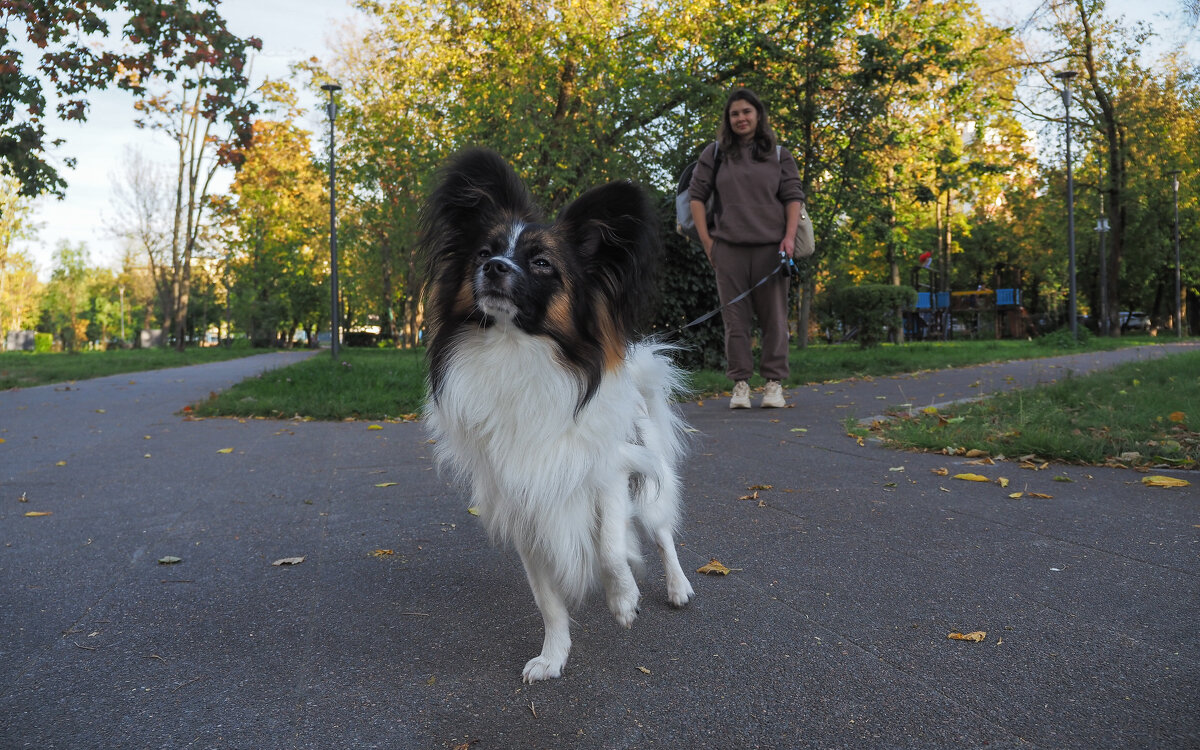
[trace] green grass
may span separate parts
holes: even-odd
[[[424,400],[424,374],[423,351],[344,349],[339,363],[324,355],[248,380],[194,408],[199,416],[300,417],[325,420],[358,419],[396,419],[419,411]],[[922,343],[861,350],[855,345],[818,345],[803,351],[793,350],[791,385],[977,364],[987,362],[1063,354],[1063,349],[1027,341]],[[723,392],[731,385],[721,372],[703,371],[690,374],[690,390],[699,395]],[[1105,341],[1092,345],[1092,349],[1119,347],[1120,341]]]
[[[993,362],[1050,357],[1076,352],[1101,351],[1152,343],[1149,337],[1126,337],[1118,339],[1103,339],[1085,336],[1076,345],[1070,338],[1055,335],[1032,340],[955,341],[949,342],[917,342],[898,345],[885,344],[869,349],[860,349],[857,344],[814,344],[803,350],[792,349],[789,359],[790,376],[784,385],[791,387],[808,383],[826,382],[858,377],[873,377],[954,367],[963,367]],[[724,393],[733,385],[720,371],[700,371],[692,375],[692,389],[701,394]],[[757,376],[750,381],[753,388],[761,385],[764,381]]]
[[[110,375],[168,368],[219,361],[262,353],[264,350],[236,347],[188,348],[182,353],[169,349],[139,349],[68,353],[0,352],[0,390],[76,381]]]
[[[342,349],[337,360],[327,356],[316,356],[294,365],[270,371],[248,379],[192,408],[194,415],[287,418],[298,417],[322,420],[367,419],[376,420],[412,418],[424,402],[424,350],[364,349]]]
[[[1200,467],[1200,352],[1187,352],[1149,361],[1125,364],[1111,370],[1078,377],[1070,377],[1055,384],[996,395],[987,400],[930,413],[904,415],[874,427],[891,446],[960,454],[971,449],[1012,458],[1031,455],[1041,458],[1089,464],[1113,464],[1143,466],[1164,465],[1192,468]]]

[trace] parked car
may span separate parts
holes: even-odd
[[[1120,324],[1122,332],[1149,332],[1151,327],[1151,322],[1147,313],[1136,311],[1124,311],[1120,313]]]

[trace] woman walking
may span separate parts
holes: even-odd
[[[707,258],[714,269],[721,303],[725,305],[776,269],[783,258],[792,258],[793,244],[804,196],[796,163],[788,151],[778,146],[764,105],[754,91],[737,87],[727,99],[716,142],[705,148],[699,157],[689,189],[690,208]],[[788,375],[788,274],[780,272],[743,299],[723,309],[727,375],[734,383],[730,409],[751,407],[748,381],[754,372],[751,342],[752,327],[755,317],[762,332],[759,373],[767,380],[761,406],[767,408],[785,407],[781,383]],[[711,227],[705,215],[705,203],[715,190],[716,196]]]

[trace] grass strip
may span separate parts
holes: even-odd
[[[1033,455],[1040,458],[1097,465],[1200,467],[1200,352],[1185,352],[1157,359],[1124,364],[1107,371],[1066,378],[1053,384],[994,395],[983,401],[946,408],[939,411],[924,410],[880,423],[873,430],[893,447],[960,454],[969,450],[986,451],[991,457]]]
[[[162,369],[221,361],[264,353],[265,350],[236,346],[231,348],[221,347],[191,347],[182,352],[164,348],[99,351],[40,353],[26,352],[0,352],[0,390],[4,390],[75,381],[118,374]]]
[[[1150,337],[1124,337],[1119,339],[1082,337],[1078,345],[1069,338],[1057,334],[1032,340],[953,341],[949,342],[916,342],[899,345],[885,344],[865,350],[854,344],[815,344],[803,349],[792,349],[789,356],[790,376],[783,385],[790,387],[799,385],[866,377],[875,377],[956,367],[964,367],[996,362],[1049,357],[1082,352],[1103,351],[1155,343]],[[722,372],[707,370],[691,374],[691,383],[694,390],[701,394],[723,393],[733,386]],[[751,387],[759,387],[764,381],[756,375],[750,382]]]
[[[193,408],[197,415],[280,418],[298,417],[322,420],[369,419],[396,419],[419,412],[424,400],[425,375],[423,350],[363,349],[343,349],[338,361],[323,355],[248,380]],[[922,343],[861,349],[856,345],[818,345],[791,353],[793,373],[788,385],[882,375],[1062,354],[1062,349],[1029,341]],[[732,385],[720,371],[702,371],[690,374],[689,390],[698,395],[723,392]],[[1122,343],[1105,341],[1083,351],[1113,348]]]
[[[423,350],[368,349],[348,349],[342,349],[337,360],[327,355],[318,355],[291,366],[270,371],[248,379],[202,403],[192,406],[195,416],[218,416],[288,418],[296,417],[319,420],[367,419],[373,420],[412,419],[424,403],[425,373]]]

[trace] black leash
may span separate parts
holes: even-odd
[[[686,324],[670,331],[668,335],[673,335],[681,332],[686,329],[700,324],[710,319],[726,308],[741,301],[756,289],[781,272],[786,271],[789,277],[795,272],[794,260],[787,257],[780,252],[780,262],[778,266],[748,289],[730,301]]]

